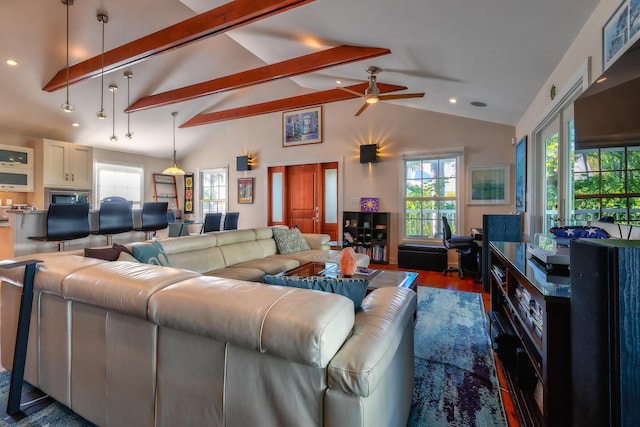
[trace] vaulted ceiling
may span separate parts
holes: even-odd
[[[18,66],[0,65],[0,131],[73,141],[99,147],[164,156],[171,155],[172,111],[178,111],[180,151],[186,152],[211,139],[218,121],[331,102],[352,102],[354,114],[363,102],[351,93],[335,88],[338,84],[363,93],[369,65],[383,69],[378,76],[381,92],[398,94],[426,92],[424,97],[389,101],[405,106],[501,123],[515,124],[595,7],[599,0],[541,0],[534,2],[514,2],[510,0],[480,0],[470,1],[401,0],[394,2],[363,0],[238,0],[231,2],[212,0],[150,0],[95,2],[76,0],[69,8],[69,100],[76,110],[66,114],[61,107],[66,98],[66,6],[59,0],[38,1],[6,0],[0,3],[0,56],[17,60]],[[105,55],[101,56],[102,25],[97,18],[99,12],[109,16],[104,28]],[[105,121],[96,119],[102,103],[108,117]],[[486,107],[472,107],[473,100],[487,103]],[[128,126],[134,134],[131,140],[124,138]],[[113,94],[107,88],[110,84],[119,86]],[[112,133],[119,137],[115,143],[109,140]],[[123,74],[127,72],[134,76],[127,80]],[[371,108],[385,108],[381,103]]]

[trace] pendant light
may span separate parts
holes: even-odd
[[[127,79],[127,106],[131,105],[130,104],[130,81],[134,74],[130,71],[125,71],[124,74],[125,79]],[[133,134],[130,130],[130,113],[131,112],[127,111],[127,133],[125,134],[125,138],[130,140],[131,139],[132,139]]]
[[[173,165],[165,169],[162,173],[170,175],[185,175],[185,171],[177,166],[176,154],[175,141],[176,141],[175,134],[175,118],[178,113],[176,112],[172,112],[173,120]]]
[[[69,113],[73,111],[74,107],[70,104],[69,99],[69,6],[74,5],[74,0],[60,0],[66,7],[66,98],[65,102],[61,106],[64,111]]]
[[[117,142],[118,140],[117,136],[115,134],[115,94],[118,88],[116,84],[111,84],[110,86],[109,84],[109,89],[112,93],[112,136],[110,137],[110,141],[113,142]]]
[[[109,19],[107,15],[100,12],[97,16],[98,21],[102,23],[102,42],[101,59],[102,63],[101,76],[100,96],[101,100],[100,109],[96,114],[99,119],[104,119],[107,117],[104,111],[104,54],[105,24],[108,23]]]

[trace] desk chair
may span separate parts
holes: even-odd
[[[29,239],[46,242],[56,242],[58,246],[58,251],[64,251],[64,243],[71,240],[83,238],[89,236],[90,232],[89,219],[89,203],[66,203],[64,204],[50,204],[47,212],[46,231],[46,235],[42,236],[28,236]]]
[[[222,218],[222,213],[207,213],[205,216],[203,225],[201,230],[201,234],[211,232],[220,231],[220,229]]]
[[[113,240],[113,235],[128,232],[133,230],[132,204],[128,201],[102,201],[98,214],[98,229],[90,234],[99,235],[103,235],[107,237],[107,246],[112,246]]]
[[[141,214],[141,227],[134,229],[137,231],[144,231],[146,240],[150,240],[157,230],[166,229],[168,226],[168,202],[144,202]]]
[[[224,219],[223,230],[234,230],[238,228],[238,224],[239,212],[228,212],[227,214],[226,212]]]
[[[447,219],[444,215],[442,218],[443,224],[443,244],[448,249],[454,249],[457,251],[458,259],[457,267],[447,267],[442,274],[445,275],[451,271],[458,271],[460,279],[464,278],[463,263],[463,256],[474,254],[477,252],[477,245],[473,240],[473,236],[455,236],[453,235]]]

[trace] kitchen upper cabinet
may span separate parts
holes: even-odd
[[[93,156],[92,147],[84,146],[61,141],[49,140],[43,140],[43,187],[83,189],[91,189],[93,182]]]

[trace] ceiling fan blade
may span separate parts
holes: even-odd
[[[400,94],[380,95],[379,98],[381,100],[389,100],[402,99],[415,98],[419,98],[424,97],[425,93],[408,93],[406,94]]]
[[[361,93],[359,93],[350,89],[343,87],[336,87],[339,89],[349,93],[355,95],[359,97],[361,97],[364,95]]]
[[[359,116],[369,105],[369,104],[365,102],[360,109],[356,112],[355,116]]]

